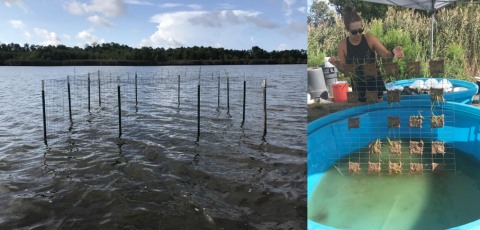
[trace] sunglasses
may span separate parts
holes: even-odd
[[[364,29],[362,27],[362,29],[350,31],[352,34],[352,35],[356,35],[357,33],[361,33],[359,34],[363,33]]]

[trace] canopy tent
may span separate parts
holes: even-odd
[[[430,0],[423,1],[415,0],[361,0],[364,1],[390,5],[394,6],[398,6],[417,9],[420,10],[426,10],[431,12],[432,19],[431,22],[431,59],[433,59],[433,29],[434,17],[435,11],[439,11],[438,10],[454,3],[473,3],[471,2],[467,2],[451,0],[444,0],[440,1]],[[474,3],[477,4],[479,3]]]

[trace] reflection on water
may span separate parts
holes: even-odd
[[[66,130],[64,134],[52,137],[47,148],[43,142],[43,133],[40,80],[64,78],[73,74],[73,67],[0,67],[0,80],[0,154],[0,228],[81,229],[261,229],[304,229],[306,225],[306,107],[304,101],[306,65],[260,66],[202,66],[202,73],[224,68],[232,75],[244,75],[264,78],[277,88],[269,90],[267,95],[268,117],[268,135],[262,140],[262,129],[258,133],[257,124],[248,120],[258,120],[258,111],[247,113],[245,126],[241,127],[242,108],[234,98],[227,114],[226,105],[207,101],[202,112],[202,131],[199,141],[196,141],[196,120],[189,118],[197,112],[192,110],[197,98],[183,97],[180,106],[175,107],[176,100],[159,100],[160,106],[150,106],[146,100],[122,106],[122,114],[125,110],[122,138],[111,136],[92,142],[92,126],[101,125],[107,130],[114,130],[118,124],[111,121],[113,111],[92,106],[92,113],[76,113],[72,127],[53,127],[53,129]],[[128,71],[131,79],[136,69],[139,76],[159,76],[163,72],[178,72],[179,67],[76,67],[76,74],[100,71],[124,76]],[[173,87],[167,92],[156,94],[159,98],[176,95]],[[187,67],[187,76],[194,77],[199,67]],[[124,99],[135,91],[125,85]],[[63,111],[48,110],[50,114],[69,114]],[[113,98],[101,98],[103,104],[107,105]],[[56,123],[53,117],[46,126],[52,127]],[[217,91],[205,89],[214,97]],[[85,103],[84,100],[76,99],[75,103]],[[261,103],[262,97],[251,101]]]

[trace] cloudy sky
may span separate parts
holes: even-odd
[[[167,0],[163,1],[153,0],[0,0],[0,43],[11,43],[45,45],[54,45],[63,44],[70,47],[76,46],[83,47],[85,44],[111,42],[137,47],[147,46],[158,47],[203,46],[222,47],[229,49],[249,49],[253,46],[257,46],[268,51],[291,49],[307,49],[306,0],[246,0],[242,1],[224,0],[195,1],[191,0]]]

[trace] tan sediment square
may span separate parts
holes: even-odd
[[[359,174],[360,172],[360,163],[349,162],[349,168],[348,173],[351,174]]]
[[[387,116],[388,120],[388,129],[393,128],[400,128],[400,116]]]
[[[346,77],[352,77],[356,76],[355,71],[355,64],[345,64],[343,65],[344,71],[345,78]]]
[[[358,100],[358,91],[354,91],[352,92],[347,92],[347,103],[356,103],[360,102]]]
[[[391,76],[398,76],[399,74],[398,67],[398,63],[396,62],[392,62],[394,63],[387,63],[385,64],[386,68],[386,75]]]
[[[389,153],[392,154],[397,154],[401,155],[401,141],[391,141],[392,145],[393,146],[389,146]]]
[[[360,117],[356,117],[358,118],[348,118],[348,130],[350,130],[352,128],[360,128]]]
[[[387,91],[387,100],[388,104],[389,104],[397,102],[397,103],[400,102],[400,97],[401,99],[400,92],[400,91],[395,90],[393,91]]]
[[[432,154],[440,154],[444,155],[445,153],[445,149],[444,142],[442,142],[436,141],[432,142]]]
[[[445,172],[445,163],[432,163],[432,171],[433,173],[442,174]]]
[[[369,76],[375,77],[376,79],[377,75],[377,71],[376,64],[374,61],[374,63],[368,64],[364,64],[364,75],[368,77]]]
[[[402,165],[401,161],[400,163],[393,163],[389,162],[389,174],[401,174],[402,169]]]
[[[410,166],[410,173],[413,174],[422,174],[423,172],[423,165],[419,163],[411,163]]]
[[[442,96],[444,96],[444,92],[443,88],[437,89],[432,88],[431,90],[430,88],[430,98],[432,102],[441,101],[445,101],[444,97]]]
[[[443,128],[444,126],[444,115],[440,115],[442,116],[432,116],[431,119],[431,130],[435,128]]]
[[[366,91],[365,97],[366,97],[368,105],[369,104],[377,103],[378,101],[378,91]]]
[[[368,174],[380,174],[381,167],[381,163],[370,163],[369,161],[369,165]]]
[[[430,60],[429,65],[430,63],[430,74],[433,75],[435,73],[444,73],[444,60],[440,60],[436,61]]]
[[[410,116],[409,119],[409,127],[412,128],[422,128],[422,117],[420,116]]]
[[[420,66],[420,62],[415,62],[407,61],[407,71],[409,75],[416,74],[420,74],[420,70],[421,70]]]
[[[369,142],[369,154],[381,154],[381,144],[382,142],[378,140],[373,142]],[[378,141],[378,144],[377,142]]]
[[[417,142],[419,141],[410,141],[410,147],[409,145],[410,150],[410,154],[423,154],[424,141],[423,143],[423,141]]]

